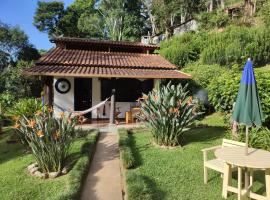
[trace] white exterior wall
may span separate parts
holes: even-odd
[[[63,111],[62,110],[56,107],[58,106],[66,110],[74,110],[74,78],[72,77],[65,77],[71,84],[71,87],[69,92],[65,94],[58,93],[55,88],[55,84],[58,79],[63,77],[54,77],[53,86],[54,93],[53,102],[55,106],[54,107],[54,114],[57,116],[59,116],[59,113]]]
[[[97,104],[101,101],[101,81],[97,78],[92,78],[92,106],[96,105]],[[98,109],[93,111],[92,114],[92,118],[100,118],[102,113],[103,106],[99,108]]]

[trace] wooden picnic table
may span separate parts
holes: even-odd
[[[245,147],[226,147],[215,150],[215,156],[219,159],[223,160],[225,164],[225,170],[223,180],[223,186],[222,197],[227,198],[228,192],[232,192],[238,194],[238,200],[241,200],[243,196],[246,196],[258,200],[270,200],[270,152],[264,150],[249,148],[248,151],[248,155],[245,155]],[[257,170],[261,170],[265,171],[266,191],[266,196],[259,195],[250,191],[253,181],[253,169]],[[233,166],[238,168],[238,188],[231,186],[232,166]],[[242,172],[245,171],[245,187],[246,188],[242,189]],[[250,185],[248,185],[249,180],[250,178]],[[248,172],[251,172],[249,177]]]

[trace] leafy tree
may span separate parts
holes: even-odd
[[[29,62],[30,61],[19,61],[14,67],[10,68],[9,68],[3,72],[1,77],[0,78],[4,84],[3,90],[12,94],[17,98],[34,97],[32,96],[36,97],[40,96],[41,89],[42,87],[40,82],[37,77],[32,77],[34,76],[28,77],[24,76],[22,72],[25,69],[32,66],[34,64],[33,61]]]
[[[28,38],[26,34],[18,27],[12,27],[5,24],[0,21],[0,59],[1,65],[8,64],[6,63],[16,59],[20,50],[27,45],[28,45]]]
[[[16,65],[16,61],[19,59],[24,60],[36,60],[39,58],[39,54],[37,50],[30,44],[29,43],[27,35],[18,27],[13,27],[8,25],[1,22],[0,23],[0,71],[1,71],[6,67],[9,65],[13,66]]]
[[[59,33],[59,28],[58,28],[60,20],[63,17],[64,13],[64,6],[63,2],[54,1],[52,2],[44,2],[38,1],[38,5],[35,14],[34,19],[34,23],[33,23],[39,31],[46,32],[50,35],[54,33],[55,34]]]
[[[82,30],[83,27],[81,23],[79,26],[79,21],[85,20],[85,13],[90,13],[94,12],[94,8],[95,0],[74,0],[76,1],[65,9],[63,2],[54,1],[50,2],[43,2],[39,1],[37,7],[36,12],[34,18],[34,24],[37,28],[40,31],[48,33],[51,36],[57,36],[62,35],[72,37],[79,37],[94,36],[89,32],[85,33],[85,30]],[[80,20],[80,17],[84,18]]]
[[[101,1],[100,10],[103,16],[105,25],[105,30],[109,38],[115,40],[119,40],[128,39],[135,40],[139,38],[143,33],[143,17],[141,13],[142,4],[140,0],[104,0]]]

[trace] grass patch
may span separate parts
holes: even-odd
[[[118,131],[119,137],[119,147],[121,160],[124,168],[126,169],[133,168],[135,165],[135,159],[132,152],[131,147],[131,138],[129,133],[127,129],[121,129]]]
[[[13,132],[10,130],[6,130],[4,134],[0,135],[0,185],[1,185],[0,189],[1,199],[4,200],[16,199],[25,200],[32,199],[39,200],[74,199],[78,197],[81,189],[81,184],[89,166],[89,162],[93,153],[98,135],[97,131],[92,131],[82,137],[76,139],[72,145],[68,162],[72,163],[72,167],[68,174],[51,180],[42,180],[36,177],[29,175],[26,168],[30,163],[34,162],[34,157],[30,154],[25,153],[23,146],[18,143],[12,143],[8,144],[7,141],[13,136]]]
[[[135,156],[135,162],[140,164],[133,169],[126,170],[126,191],[129,200],[151,199],[156,200],[199,200],[222,199],[222,179],[219,173],[209,169],[209,184],[203,184],[203,158],[201,149],[221,144],[226,132],[225,126],[217,126],[222,122],[215,118],[219,115],[216,114],[201,121],[208,124],[208,127],[202,128],[195,128],[188,131],[185,135],[185,144],[184,148],[164,149],[151,145],[151,135],[149,130],[134,130],[130,137],[132,138],[131,148]],[[261,174],[255,174],[255,184],[253,191],[257,192],[263,190],[264,181],[262,178]],[[237,199],[237,195],[229,195],[228,200]],[[232,181],[235,186],[236,181]]]

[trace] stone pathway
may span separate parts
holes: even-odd
[[[99,140],[96,147],[96,151],[90,166],[89,173],[85,181],[82,192],[81,196],[81,200],[122,200],[121,185],[120,165],[119,156],[118,144],[117,139],[117,134],[115,133],[101,132],[100,135]]]

